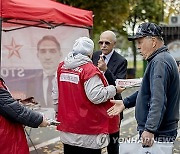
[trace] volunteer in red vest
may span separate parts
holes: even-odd
[[[43,118],[42,114],[36,112],[32,110],[28,109],[20,104],[17,100],[13,99],[13,98],[7,88],[2,78],[0,78],[0,153],[3,154],[29,154],[29,150],[26,138],[24,131],[23,126],[24,125],[31,127],[36,128],[39,126],[41,127],[45,127],[49,125],[49,123]]]
[[[121,93],[124,89],[112,85],[108,85],[106,80],[103,74],[97,67],[92,64],[91,58],[93,53],[94,45],[93,41],[87,37],[81,37],[76,40],[72,50],[65,59],[64,62],[60,63],[57,72],[57,80],[54,86],[53,92],[52,96],[53,96],[54,101],[58,100],[58,109],[57,120],[62,123],[56,128],[60,131],[60,138],[64,145],[64,154],[70,154],[74,153],[83,154],[101,154],[101,149],[108,145],[108,136],[107,134],[115,132],[119,129],[119,116],[108,117],[106,110],[108,107],[114,105],[110,103],[109,99],[113,98],[117,93]]]

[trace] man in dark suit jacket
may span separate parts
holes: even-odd
[[[116,40],[116,36],[114,33],[114,32],[108,30],[108,31],[103,32],[100,36],[99,44],[100,46],[101,51],[94,52],[92,59],[93,63],[102,71],[103,71],[105,76],[107,80],[110,85],[115,85],[116,78],[117,79],[124,79],[126,78],[127,68],[127,60],[115,51],[114,46],[115,48]],[[119,154],[119,145],[118,141],[119,135],[119,131],[112,134],[110,134],[110,142],[107,148],[108,152],[108,154]],[[121,95],[119,94],[115,96],[115,99],[122,99]]]

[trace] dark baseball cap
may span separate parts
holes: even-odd
[[[154,23],[146,22],[141,24],[140,24],[135,35],[133,36],[128,36],[128,40],[131,41],[142,37],[151,36],[155,36],[162,37],[163,31],[162,33],[161,27]]]

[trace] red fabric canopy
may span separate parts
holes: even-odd
[[[22,24],[32,24],[30,25],[40,22],[40,25],[45,26],[42,24],[57,24],[70,25],[84,27],[89,27],[93,26],[93,24],[92,11],[89,11],[76,8],[69,6],[56,2],[49,0],[0,0],[0,4],[1,18],[2,16],[4,22],[9,21],[7,22],[12,23],[16,22]]]

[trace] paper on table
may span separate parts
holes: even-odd
[[[141,85],[142,79],[143,78],[139,78],[137,79],[116,79],[116,85],[118,86],[122,86],[120,87],[126,88],[139,87]]]

